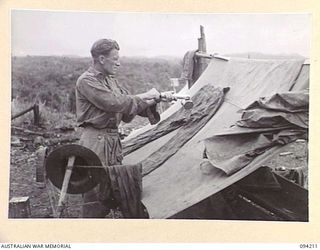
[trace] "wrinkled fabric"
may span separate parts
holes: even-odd
[[[222,170],[228,175],[231,175],[248,165],[254,158],[262,154],[272,147],[279,145],[284,145],[299,139],[307,139],[307,131],[298,129],[299,130],[291,130],[287,129],[287,130],[264,132],[263,133],[255,132],[243,134],[221,135],[212,137],[205,140],[205,155],[213,166]]]
[[[180,109],[177,113],[179,114],[175,117],[175,118],[171,116],[167,119],[160,122],[156,127],[145,132],[127,141],[123,142],[123,154],[124,156],[157,139],[177,129],[183,125],[186,121],[186,115],[185,110]]]
[[[163,157],[165,151],[169,151],[168,155],[172,155],[170,149],[175,148],[174,152],[193,136],[214,114],[220,106],[222,104],[224,95],[227,90],[226,89],[216,88],[207,84],[194,96],[192,98],[194,105],[192,110],[186,110],[182,107],[174,114],[159,123],[156,127],[145,132],[123,143],[123,152],[124,156],[152,141],[157,139],[179,128],[184,128],[174,137],[180,140],[172,140],[168,146],[170,148],[166,148],[167,143],[161,150],[161,154]],[[163,160],[157,159],[154,158],[157,152],[147,159],[143,165],[143,169],[145,169],[145,165],[150,166],[154,164],[154,166],[159,166],[158,162],[163,162]],[[175,146],[175,144],[180,146]]]
[[[253,103],[246,108],[243,112],[241,120],[237,122],[237,125],[242,127],[259,128],[284,127],[292,124],[298,126],[302,128],[308,128],[308,120],[309,114],[308,110],[309,106],[309,93],[306,91],[301,91],[299,92],[292,92],[280,93],[273,95],[270,97],[263,97]]]
[[[308,128],[308,113],[304,112],[294,113],[279,112],[275,111],[256,109],[252,109],[254,110],[249,110],[244,112],[241,120],[237,122],[237,125],[242,127],[259,128],[268,128],[272,127],[277,128],[285,127],[293,124],[302,128]]]
[[[308,91],[298,91],[296,92],[291,92],[277,93],[269,97],[262,97],[257,101],[254,102],[247,107],[246,110],[261,108],[270,110],[287,112],[290,113],[307,112],[309,109],[309,95]]]
[[[197,50],[192,50],[194,51],[189,51],[184,55],[182,65],[183,65],[182,72],[180,78],[182,80],[188,80],[189,82],[193,82],[193,75],[195,59],[194,60],[195,54]]]
[[[221,88],[208,87],[203,89],[201,97],[199,95],[199,103],[193,107],[194,111],[191,116],[181,128],[180,128],[175,136],[159,149],[155,152],[142,161],[143,171],[142,175],[146,175],[156,169],[179,150],[184,144],[188,141],[206,124],[217,111],[223,102],[225,93]]]
[[[243,112],[241,120],[236,123],[236,126],[231,129],[227,130],[225,134],[216,135],[204,140],[205,148],[205,155],[213,166],[222,170],[228,175],[231,175],[248,165],[254,158],[271,148],[278,145],[284,145],[301,138],[306,140],[308,136],[307,127],[308,129],[308,93],[304,92],[294,92],[277,94],[270,97],[261,98],[247,107]]]
[[[194,106],[190,114],[186,118],[186,112],[182,107],[177,113],[166,120],[159,123],[159,125],[154,129],[138,136],[132,140],[124,144],[124,152],[126,153],[130,152],[134,149],[139,148],[143,145],[162,136],[167,133],[176,129],[179,129],[175,137],[168,142],[155,152],[142,161],[143,175],[146,175],[160,166],[164,162],[173,155],[188,141],[207,123],[220,107],[223,102],[225,93],[228,89],[216,88],[210,85],[206,85],[191,99],[194,101]]]

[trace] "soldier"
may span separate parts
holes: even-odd
[[[77,121],[79,126],[84,128],[80,140],[80,144],[90,149],[96,153],[104,165],[117,165],[122,163],[122,148],[118,128],[121,121],[126,122],[130,122],[137,115],[148,116],[151,123],[155,123],[160,120],[160,116],[155,110],[156,102],[160,100],[160,93],[154,88],[144,93],[136,95],[131,95],[123,88],[118,83],[114,76],[120,64],[119,59],[119,46],[116,41],[109,39],[100,39],[93,44],[91,51],[93,62],[92,66],[78,78],[76,85],[76,105]],[[102,218],[106,216],[110,210],[111,206],[115,204],[110,185],[109,176],[105,173],[101,178],[100,184],[94,189],[84,194],[84,203],[88,203],[82,207],[82,217],[87,218]],[[162,94],[168,100],[173,99],[171,92],[166,92]]]

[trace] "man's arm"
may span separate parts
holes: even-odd
[[[87,77],[78,80],[76,87],[79,92],[90,102],[98,108],[107,112],[121,113],[125,116],[124,120],[128,122],[132,120],[134,116],[142,112],[147,108],[155,104],[155,99],[159,98],[160,94],[157,90],[153,89],[147,92],[137,95],[131,95],[127,94],[127,91],[123,90],[121,94],[116,93],[109,89],[104,86],[94,78]]]
[[[161,100],[170,101],[175,100],[175,98],[172,91],[162,92],[161,94],[154,88],[148,91],[148,92],[137,95],[142,101],[143,102],[147,103],[147,107],[143,106],[143,108],[140,104],[138,107],[141,108],[137,110],[135,114],[131,115],[124,115],[122,119],[122,121],[126,122],[127,123],[131,121],[137,113],[140,116],[149,118],[148,119],[151,124],[155,124],[159,122],[160,120],[160,115],[157,110],[157,103]],[[126,93],[128,93],[128,91],[122,88],[121,89]],[[148,99],[150,95],[151,96],[155,97],[152,99]]]
[[[137,96],[122,94],[115,93],[109,89],[103,86],[93,78],[85,77],[87,78],[80,79],[77,83],[77,90],[90,102],[98,108],[107,112],[124,113],[122,114],[130,115],[137,112],[136,110],[147,107],[148,103],[143,103],[141,99]]]
[[[160,93],[154,88],[150,90],[148,92],[136,95],[136,96],[140,98],[141,103],[138,105],[138,109],[133,113],[131,115],[123,114],[122,121],[126,122],[127,123],[131,122],[136,115],[137,115],[148,118],[151,124],[154,124],[160,121],[160,116],[156,109],[157,99],[158,101],[160,97]],[[118,85],[122,92],[123,93],[128,95],[129,93],[126,89]]]
[[[131,122],[136,115],[137,115],[148,118],[151,124],[155,124],[159,122],[160,120],[160,114],[157,112],[156,107],[156,102],[153,100],[148,100],[143,102],[146,102],[148,106],[144,108],[141,108],[141,105],[140,107],[135,114],[128,115],[124,114],[123,113],[122,121],[126,122],[127,123]]]

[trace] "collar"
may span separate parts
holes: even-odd
[[[102,72],[99,71],[92,66],[90,66],[88,70],[88,72],[92,74],[96,77],[98,77],[102,79],[107,78],[114,78],[114,76],[112,75],[108,75],[104,76]]]
[[[88,70],[88,72],[92,74],[97,77],[99,77],[97,76],[103,77],[103,73],[97,70],[92,66],[90,66]]]

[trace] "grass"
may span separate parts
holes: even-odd
[[[46,106],[45,102],[38,101],[39,108],[40,114],[40,125],[47,129],[51,129],[65,127],[76,127],[76,119],[75,114],[68,112],[58,112],[57,110],[53,110]],[[34,105],[34,103],[30,102],[23,101],[18,98],[14,98],[11,103],[11,114],[14,115]],[[12,123],[13,126],[23,127],[28,126],[32,124],[34,119],[34,115],[32,111],[31,111],[13,120]]]

